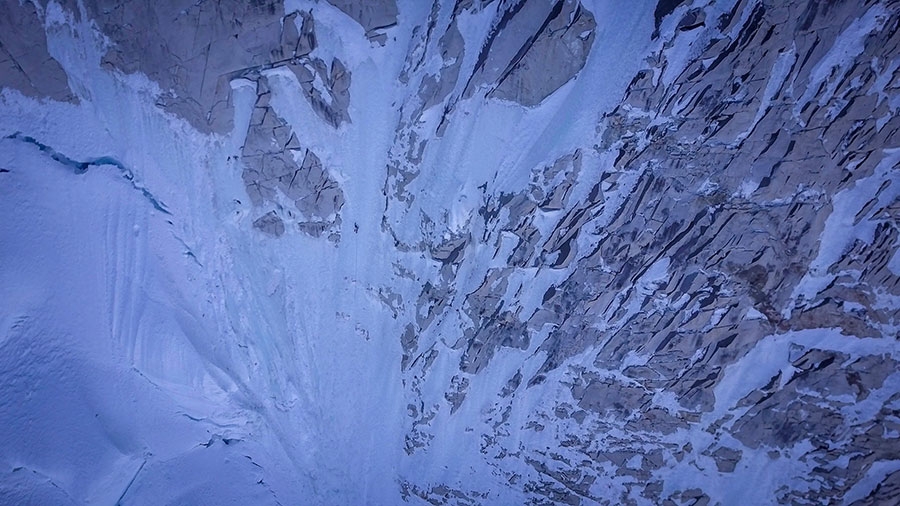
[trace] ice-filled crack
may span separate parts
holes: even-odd
[[[151,204],[156,210],[171,216],[164,203],[157,198],[148,190],[136,183],[133,171],[116,159],[109,156],[103,156],[83,161],[77,161],[57,151],[52,147],[42,143],[33,137],[25,135],[20,132],[16,132],[5,137],[5,139],[15,140],[35,145],[41,151],[60,164],[73,170],[75,174],[85,174],[90,167],[112,166],[118,169],[122,177],[128,181],[134,189],[140,192]]]

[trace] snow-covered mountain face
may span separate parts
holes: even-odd
[[[270,0],[238,1],[1,0],[0,19],[0,501],[5,504],[769,504],[894,504],[900,496],[900,7],[898,1],[740,0],[538,0],[456,1]]]

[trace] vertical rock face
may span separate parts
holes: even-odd
[[[30,2],[23,3],[7,1],[0,4],[0,87],[17,89],[27,96],[48,98],[59,101],[72,101],[76,98],[68,86],[66,74],[55,59],[48,53],[46,34],[36,5]]]
[[[164,91],[158,102],[165,108],[183,117],[201,131],[223,132],[230,130],[232,114],[229,98],[229,80],[247,68],[264,67],[292,56],[281,44],[283,7],[280,0],[247,2],[236,0],[225,2],[196,2],[185,0],[131,3],[114,0],[87,0],[84,4],[88,14],[111,43],[103,59],[103,65],[126,74],[140,72],[159,84]]]
[[[596,25],[593,15],[576,0],[555,2],[544,18],[545,11],[531,12],[536,7],[540,8],[541,3],[520,3],[514,16],[509,12],[511,27],[500,30],[490,44],[483,47],[480,56],[484,60],[469,85],[476,85],[480,82],[489,82],[493,88],[489,96],[514,101],[526,106],[535,106],[575,76],[583,67],[593,43]],[[505,48],[516,50],[511,59]],[[534,30],[534,25],[538,20],[541,24]]]
[[[394,26],[397,22],[398,10],[395,0],[375,0],[367,2],[358,2],[354,0],[327,0],[333,5],[349,16],[362,26],[370,40],[378,40],[382,42],[387,39],[384,29]]]
[[[326,91],[304,87],[311,99],[318,102],[317,108],[335,125],[347,120],[349,76],[339,61],[330,63],[330,70],[322,60],[307,57],[316,45],[314,21],[308,12],[286,12],[280,0],[245,2],[241,1],[202,3],[179,0],[133,4],[116,1],[90,0],[85,3],[88,13],[111,43],[103,58],[104,66],[127,74],[140,72],[159,84],[164,91],[158,102],[165,109],[183,117],[200,131],[224,133],[231,129],[232,113],[229,82],[235,78],[284,65],[293,65],[305,74],[300,83],[309,83],[317,73],[328,83]],[[332,94],[331,100],[322,98],[322,92]]]
[[[28,2],[0,7],[30,29],[0,36],[9,72],[0,76],[0,85],[58,101],[71,99],[64,73],[76,74],[96,106],[106,78],[143,106],[147,131],[197,155],[195,165],[165,165],[131,147],[134,133],[117,133],[102,116],[90,127],[110,140],[81,145],[21,112],[32,106],[38,118],[91,117],[91,103],[62,105],[2,95],[1,181],[24,174],[22,149],[50,164],[117,167],[135,189],[169,197],[160,227],[178,240],[192,279],[205,282],[168,301],[178,332],[150,316],[109,305],[116,331],[135,341],[149,331],[164,350],[181,331],[196,354],[178,361],[203,378],[185,387],[173,369],[148,367],[151,351],[131,352],[126,365],[152,382],[172,412],[186,414],[187,449],[156,441],[142,450],[120,442],[141,429],[125,424],[108,439],[138,470],[125,478],[105,470],[124,504],[153,498],[154,483],[172,483],[174,501],[191,502],[193,489],[172,471],[192,459],[214,459],[251,465],[260,488],[227,490],[254,503],[441,504],[892,504],[900,500],[900,319],[900,3],[894,1],[736,0],[617,3],[570,0],[418,2],[328,0],[324,2],[87,2],[67,22],[108,38],[96,70],[65,51],[55,19]],[[0,498],[39,488],[38,466],[27,478],[0,468]],[[152,98],[128,90],[123,74],[143,73],[161,89]],[[9,356],[24,356],[23,320],[10,317]],[[49,482],[78,501],[95,497],[66,482]],[[0,377],[24,374],[24,365],[3,363]],[[180,266],[162,243],[144,248]]]

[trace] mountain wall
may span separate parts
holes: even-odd
[[[121,2],[117,0],[4,1],[0,5],[0,422],[0,502],[23,504],[817,504],[894,504],[900,495],[900,7],[895,0],[743,0],[615,2],[602,0],[316,1],[298,0]]]

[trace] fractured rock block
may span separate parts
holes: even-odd
[[[253,226],[265,233],[279,238],[284,233],[285,229],[283,221],[274,211],[271,211],[257,219],[253,222]]]

